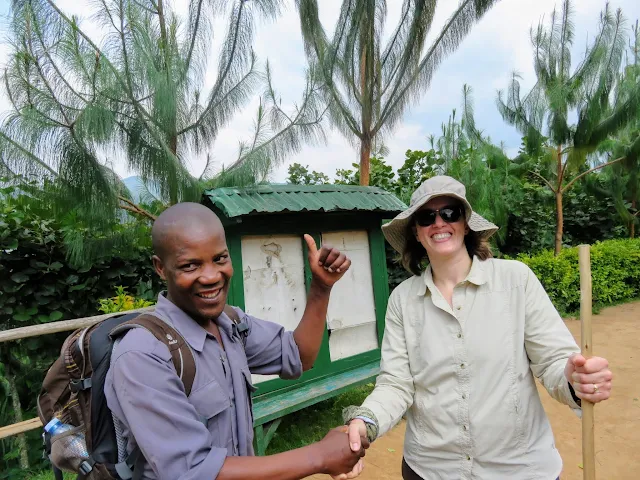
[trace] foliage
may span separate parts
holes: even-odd
[[[512,183],[507,193],[506,200],[508,207],[508,215],[506,223],[498,223],[505,232],[504,239],[497,243],[501,254],[513,255],[524,252],[533,253],[554,247],[555,229],[555,220],[548,214],[554,205],[554,196],[550,190],[537,184],[525,180]],[[570,246],[585,243],[591,244],[597,241],[624,237],[625,227],[616,214],[615,201],[608,192],[593,188],[587,184],[578,183],[565,197],[566,213],[565,218],[565,233],[563,237],[563,246]],[[598,175],[592,174],[594,183],[598,181]]]
[[[640,296],[640,239],[625,239],[597,242],[591,246],[591,261],[593,297],[593,303],[596,308],[631,300]],[[565,249],[556,257],[551,249],[535,255],[520,254],[516,258],[529,266],[540,280],[555,306],[563,314],[572,314],[578,312],[580,307],[580,285],[577,247]]]
[[[135,293],[136,297],[151,300],[149,290],[157,292],[161,289],[160,281],[152,267],[150,250],[147,245],[129,245],[120,249],[115,248],[89,266],[75,267],[68,262],[64,238],[69,233],[49,218],[41,216],[28,206],[18,208],[10,197],[5,197],[0,206],[0,331],[9,329],[61,320],[85,317],[98,314],[98,299],[110,296],[115,286],[120,285]],[[9,377],[18,378],[17,391],[24,419],[36,416],[36,398],[46,371],[58,355],[61,344],[70,331],[0,344],[0,389],[4,394],[0,403],[0,421],[3,426],[14,423],[16,417],[11,404],[11,395],[7,388]],[[0,440],[0,478],[18,479],[30,473],[17,467],[17,438]],[[26,433],[30,466],[37,469],[43,466],[40,431]]]
[[[109,257],[115,253],[126,250],[131,245],[151,248],[151,242],[148,222],[140,217],[127,221],[122,220],[126,214],[122,212],[120,217],[104,223],[104,229],[95,229],[91,223],[87,223],[85,215],[76,209],[72,209],[63,214],[56,212],[56,205],[50,201],[50,196],[55,193],[56,187],[46,180],[40,185],[34,180],[26,180],[22,178],[15,182],[8,178],[0,178],[0,184],[16,183],[0,189],[0,198],[20,211],[28,211],[32,214],[56,223],[62,235],[68,262],[76,268],[89,267],[95,261]],[[153,211],[150,205],[149,210]]]
[[[640,82],[627,89],[620,89],[621,81],[620,70],[627,39],[625,20],[620,9],[613,13],[607,3],[600,17],[600,26],[592,44],[588,46],[578,67],[572,73],[570,49],[573,43],[573,8],[570,0],[564,0],[561,12],[553,11],[548,29],[541,23],[531,33],[536,77],[537,81],[528,94],[520,98],[520,76],[514,72],[506,98],[501,91],[497,99],[498,108],[504,120],[526,136],[534,156],[530,160],[530,171],[556,195],[556,217],[555,254],[562,248],[563,226],[563,196],[581,178],[590,172],[621,160],[624,156],[605,162],[601,161],[597,153],[601,143],[635,120],[640,111]],[[576,124],[571,123],[574,112],[577,119]]]
[[[55,480],[53,473],[51,469],[44,471],[38,473],[33,476],[29,476],[27,480]],[[77,480],[77,475],[71,473],[63,472],[63,480]]]
[[[610,158],[619,158],[624,156],[625,160],[612,166],[605,174],[603,181],[603,187],[615,200],[615,206],[620,216],[627,225],[630,237],[634,238],[640,224],[640,115],[636,115],[635,121],[631,122],[614,137],[610,138],[603,142],[599,151]],[[624,71],[617,94],[622,100],[633,92],[640,80],[640,27],[637,20],[634,27],[635,41],[631,44],[632,56]]]
[[[463,0],[427,49],[426,41],[431,29],[437,6],[437,0],[416,2],[404,0],[401,17],[386,46],[381,41],[387,13],[386,0],[364,1],[343,0],[338,22],[333,30],[333,39],[329,38],[319,19],[318,0],[296,0],[305,48],[309,63],[322,79],[331,121],[347,139],[360,145],[359,180],[362,185],[370,185],[369,164],[372,148],[383,142],[385,136],[391,133],[410,104],[427,90],[440,63],[446,56],[454,52],[473,26],[495,4],[497,0]]]
[[[374,156],[370,158],[370,176],[369,185],[381,188],[391,192],[393,188],[393,181],[394,175],[392,167],[386,163],[382,157]],[[336,172],[336,184],[351,185],[361,185],[359,165],[356,163],[352,163],[353,169],[338,169]]]
[[[117,294],[113,297],[103,299],[99,299],[99,305],[98,310],[101,312],[106,314],[126,311],[134,309],[138,309],[154,305],[154,302],[140,298],[136,298],[128,294],[126,288],[121,285],[118,285],[115,292]]]
[[[448,174],[461,181],[466,187],[467,197],[477,212],[497,224],[501,228],[493,238],[495,256],[535,253],[554,246],[555,222],[548,212],[554,207],[554,195],[549,189],[529,181],[527,174],[521,178],[518,165],[508,160],[501,162],[499,153],[485,140],[474,147],[457,148],[456,157],[448,160],[440,150],[407,151],[404,164],[394,174],[393,169],[382,157],[371,157],[371,186],[380,187],[394,194],[407,204],[416,188],[426,179],[436,174]],[[579,182],[565,197],[566,207],[564,245],[568,246],[624,237],[624,226],[617,216],[613,198],[607,192],[590,185],[599,181],[597,173],[591,173],[586,182]],[[386,247],[389,284],[391,290],[409,276],[399,261],[399,255],[385,242]],[[335,184],[359,185],[359,172],[357,163],[350,169],[337,169]],[[468,135],[463,128],[458,139],[467,143]],[[289,182],[296,179],[290,176]]]
[[[509,205],[507,224],[498,224],[505,232],[503,241],[500,245],[500,251],[505,254],[512,255],[523,252],[532,253],[545,249],[552,248],[554,244],[554,236],[555,220],[549,215],[549,211],[553,206],[553,194],[549,190],[534,183],[524,181],[510,190],[508,199]]]
[[[323,173],[315,171],[309,171],[308,167],[297,163],[294,163],[288,167],[288,172],[289,176],[287,177],[286,182],[291,184],[312,185],[325,184],[330,183],[329,178]]]
[[[179,16],[170,1],[162,0],[143,5],[135,0],[93,2],[84,14],[100,24],[101,41],[90,37],[91,26],[65,13],[54,0],[12,1],[10,20],[10,53],[3,84],[11,104],[0,129],[0,173],[50,182],[47,201],[55,205],[56,219],[72,213],[93,230],[99,229],[103,236],[112,236],[110,227],[123,210],[153,220],[155,215],[133,202],[126,187],[112,169],[114,156],[124,163],[126,170],[136,173],[164,206],[187,200],[198,201],[204,187],[245,185],[263,181],[273,167],[304,144],[323,140],[322,119],[325,111],[314,74],[308,76],[301,103],[285,113],[273,84],[268,63],[263,74],[259,73],[252,47],[255,20],[278,16],[281,0],[214,2],[190,0],[186,19]],[[241,141],[237,158],[227,165],[214,165],[209,151],[218,134],[253,95],[262,82],[264,86],[252,133],[247,141]],[[213,85],[208,89],[205,80],[213,36],[213,24],[224,18],[229,27],[223,40]],[[187,168],[194,158],[206,156],[208,162],[199,177]],[[82,245],[84,237],[78,236],[70,247]]]
[[[398,179],[395,191],[396,196],[409,206],[411,195],[423,182],[437,173],[433,166],[441,163],[438,160],[439,153],[432,149],[428,151],[410,150],[405,151],[405,163],[397,170]]]

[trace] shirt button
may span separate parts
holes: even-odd
[[[462,394],[462,399],[466,399],[466,395],[464,394]]]
[[[463,428],[465,431],[469,428],[465,425],[464,424]]]
[[[457,334],[457,338],[461,338],[462,337],[462,333],[460,332]]]
[[[459,366],[463,369],[465,368],[465,364],[463,363]]]
[[[471,458],[468,454],[467,456],[467,460],[471,460]]]
[[[463,307],[459,306],[458,305],[457,310],[461,310],[461,308]]]

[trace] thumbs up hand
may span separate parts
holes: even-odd
[[[323,245],[319,251],[314,239],[308,233],[303,236],[308,246],[308,258],[312,274],[313,280],[322,286],[330,288],[341,278],[351,265],[351,261],[345,254],[334,248],[328,245]]]

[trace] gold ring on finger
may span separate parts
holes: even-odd
[[[593,385],[594,389],[593,394],[596,394],[598,392],[599,388],[596,384]]]

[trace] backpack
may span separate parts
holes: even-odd
[[[121,425],[108,408],[104,392],[104,384],[113,350],[124,333],[133,328],[145,328],[169,348],[174,366],[184,385],[186,395],[190,394],[196,372],[195,361],[192,351],[184,339],[170,324],[155,316],[136,312],[111,317],[89,327],[77,330],[67,337],[63,344],[60,355],[48,370],[37,400],[38,415],[44,426],[55,416],[63,423],[75,427],[52,438],[47,432],[43,433],[44,451],[51,461],[56,477],[62,479],[61,470],[76,473],[79,480],[125,480],[140,478],[143,458],[137,446],[130,454],[126,455],[126,440],[122,435]],[[79,433],[84,434],[88,458],[63,447],[62,438]],[[231,306],[225,305],[224,312],[233,320],[237,333],[246,338],[248,328]]]

